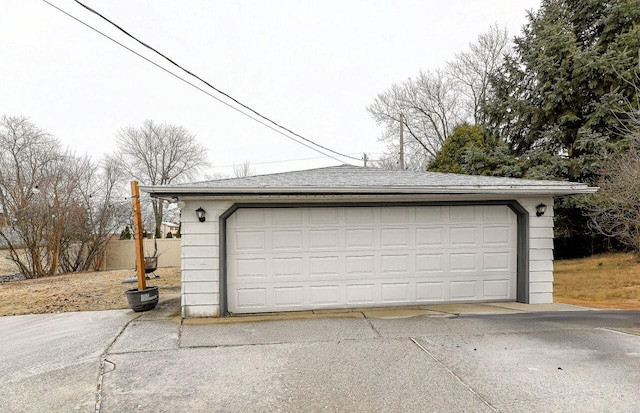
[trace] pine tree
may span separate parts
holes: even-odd
[[[130,240],[132,237],[132,235],[129,227],[127,226],[126,226],[121,233],[119,239],[122,240]]]

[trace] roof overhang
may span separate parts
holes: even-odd
[[[455,186],[399,187],[260,187],[216,188],[197,186],[140,186],[141,190],[148,193],[153,197],[167,199],[184,197],[193,198],[230,198],[262,196],[366,196],[370,197],[381,196],[408,196],[449,195],[456,196],[465,195],[505,197],[524,196],[549,196],[556,197],[569,195],[588,194],[595,193],[599,188],[574,183],[565,185],[554,184],[546,186],[542,185],[528,186]]]
[[[178,198],[197,198],[236,199],[244,197],[268,197],[272,199],[279,197],[319,197],[336,198],[358,197],[379,198],[399,196],[423,200],[428,197],[476,197],[484,199],[494,198],[501,199],[528,196],[539,196],[556,197],[570,195],[595,193],[598,189],[581,183],[565,181],[530,180],[528,179],[452,174],[422,171],[398,171],[342,165],[338,166],[289,172],[179,184],[156,186],[141,185],[141,190],[157,198],[169,199]]]

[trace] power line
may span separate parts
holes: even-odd
[[[316,152],[339,162],[344,162],[344,161],[322,151],[304,142],[299,141],[280,130],[277,129],[267,123],[248,114],[226,102],[200,87],[172,72],[164,67],[144,56],[118,41],[67,12],[46,0],[41,0],[50,6],[97,33],[120,46],[139,57],[181,81],[189,85],[235,111],[287,138]]]
[[[294,162],[311,160],[324,159],[324,157],[311,157],[307,158],[303,158],[291,159],[272,161],[256,162],[250,162],[251,165],[260,165],[273,164],[289,162]],[[237,166],[237,164],[233,164],[229,165],[225,165],[213,166],[214,170],[216,168],[228,168]]]
[[[117,24],[97,11],[77,0],[73,0],[78,4],[87,10],[98,16],[141,45],[157,54],[179,69],[202,82],[220,94],[266,121],[311,144],[330,152],[343,157],[355,160],[360,160],[360,159],[333,150],[327,147],[317,143],[305,137],[278,123],[241,102],[213,85],[204,79],[177,63],[175,61],[151,46],[134,36]]]

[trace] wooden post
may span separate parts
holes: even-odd
[[[399,164],[400,170],[405,170],[404,148],[404,140],[403,136],[404,122],[404,117],[403,113],[400,113],[400,129],[399,144],[400,148],[399,153]]]
[[[133,214],[133,224],[136,254],[136,263],[138,283],[138,290],[142,291],[146,289],[146,279],[144,257],[142,220],[140,202],[140,193],[137,181],[131,181],[131,187]]]

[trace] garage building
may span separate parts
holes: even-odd
[[[596,192],[596,188],[573,182],[529,180],[408,171],[393,171],[344,165],[335,167],[168,186],[140,187],[153,196],[180,203],[182,210],[182,306],[184,317],[203,317],[236,314],[324,309],[413,305],[449,302],[514,301],[525,303],[553,303],[553,197]]]

